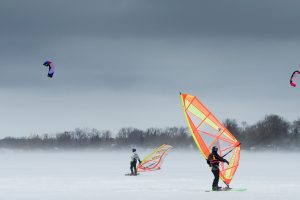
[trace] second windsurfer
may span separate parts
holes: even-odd
[[[133,155],[132,153],[130,165],[131,175],[137,175],[137,171],[136,166],[138,160],[140,164],[141,162],[141,161],[137,153],[136,154],[136,149],[132,149]]]

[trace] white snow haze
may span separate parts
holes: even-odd
[[[129,172],[130,151],[114,152],[99,152],[95,151],[77,152],[35,152],[29,153],[25,152],[2,152],[0,170],[0,191],[1,199],[8,200],[92,200],[107,199],[118,200],[143,199],[147,200],[158,199],[168,199],[172,200],[193,199],[217,199],[230,200],[234,199],[253,200],[275,200],[298,199],[300,192],[299,157],[300,153],[285,153],[271,152],[251,153],[242,151],[240,165],[231,184],[232,188],[248,188],[243,192],[204,192],[210,189],[213,176],[201,154],[197,151],[187,151],[181,152],[174,149],[167,156],[160,171],[143,173],[136,177],[124,176],[124,174]],[[149,151],[138,152],[141,157],[146,156]]]

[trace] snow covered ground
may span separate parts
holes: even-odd
[[[231,199],[252,200],[299,199],[300,193],[300,153],[256,153],[242,152],[240,166],[230,186],[237,188],[247,188],[246,192],[203,192],[210,188],[213,177],[199,152],[181,152],[174,150],[167,156],[162,171],[141,174],[137,177],[123,176],[129,172],[129,163],[130,151],[116,152],[38,152],[30,153],[0,152],[0,197],[4,200],[13,200],[18,199],[27,200],[70,200],[119,199],[125,200],[130,199],[170,199],[175,200],[212,199],[233,200]],[[143,157],[148,153],[144,152],[137,152]]]

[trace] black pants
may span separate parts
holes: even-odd
[[[137,174],[137,171],[136,166],[137,162],[135,161],[131,161],[130,164],[130,169],[132,174],[135,173],[133,174]]]
[[[212,188],[217,188],[218,187],[219,177],[219,173],[220,173],[219,169],[214,169],[216,170],[212,170],[212,172],[214,176],[213,185],[212,183]]]

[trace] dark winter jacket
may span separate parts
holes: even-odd
[[[211,168],[212,166],[212,170],[218,170],[219,168],[219,162],[228,162],[227,160],[223,158],[216,152],[211,152],[213,153],[210,153],[209,157],[208,155],[207,163]]]

